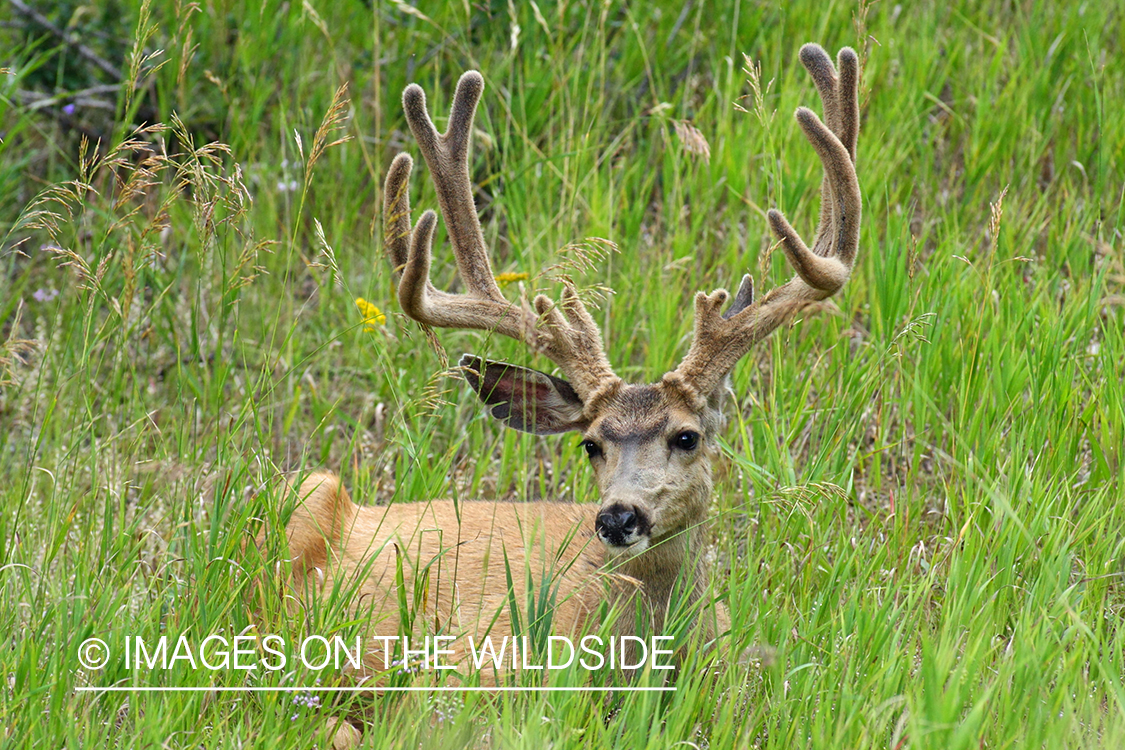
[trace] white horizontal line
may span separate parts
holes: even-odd
[[[427,687],[423,686],[384,687],[377,686],[355,687],[330,687],[308,686],[284,687],[179,687],[110,686],[106,687],[80,686],[74,689],[79,692],[284,692],[398,692],[615,692],[675,692],[677,687],[594,687],[590,686],[568,687],[530,687],[442,686]]]

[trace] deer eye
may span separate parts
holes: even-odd
[[[591,440],[585,440],[580,443],[580,445],[586,452],[589,458],[592,459],[599,457],[602,453],[601,447],[595,442]]]
[[[684,451],[693,451],[698,445],[700,436],[696,431],[686,430],[677,434],[671,441],[671,447],[677,448]]]

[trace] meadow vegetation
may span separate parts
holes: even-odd
[[[366,716],[365,747],[545,747],[1072,748],[1125,747],[1125,239],[1124,4],[1112,2],[742,2],[502,2],[113,0],[100,6],[28,2],[63,32],[55,35],[12,3],[0,40],[0,435],[0,747],[326,747],[326,715]],[[356,631],[342,602],[290,617],[254,575],[273,563],[247,559],[243,545],[265,527],[268,553],[280,556],[292,500],[278,476],[327,466],[366,504],[444,497],[596,499],[589,466],[574,437],[535,438],[500,427],[447,367],[462,351],[547,369],[517,343],[476,333],[442,331],[433,340],[400,314],[381,244],[382,179],[394,154],[414,149],[398,99],[407,82],[419,82],[443,118],[458,75],[472,67],[485,75],[471,167],[485,234],[510,297],[544,288],[554,295],[565,270],[595,299],[611,362],[627,380],[652,380],[676,365],[690,344],[692,295],[753,275],[764,290],[791,274],[771,245],[764,211],[779,206],[806,237],[817,220],[821,171],[791,112],[819,100],[796,52],[807,41],[859,50],[863,66],[858,172],[865,202],[859,266],[842,295],[777,332],[737,367],[714,509],[715,561],[727,572],[732,654],[759,644],[777,651],[764,665],[692,655],[671,693],[427,694],[334,698],[265,693],[101,694],[75,691],[89,685],[231,687],[333,680],[332,675],[175,671],[82,670],[77,649],[90,636],[121,645],[126,635]],[[457,277],[440,225],[433,274],[440,287]],[[410,186],[416,211],[438,205],[422,167]]]

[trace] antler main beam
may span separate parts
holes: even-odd
[[[516,305],[504,298],[495,280],[474,203],[469,173],[468,152],[476,106],[483,91],[483,78],[476,70],[464,73],[457,86],[447,131],[440,135],[429,116],[423,90],[413,83],[402,94],[406,118],[430,171],[466,293],[454,294],[437,290],[430,281],[431,249],[437,218],[432,210],[425,211],[411,231],[408,182],[413,163],[409,154],[401,153],[394,159],[386,179],[384,212],[385,246],[393,266],[402,272],[397,295],[404,312],[416,321],[430,326],[492,331],[522,342],[556,362],[585,404],[590,405],[602,394],[615,389],[620,382],[608,363],[598,328],[571,285],[566,285],[559,305],[541,294],[534,299],[532,306]]]
[[[732,307],[724,314],[719,313],[730,297],[722,288],[709,294],[698,292],[695,301],[694,339],[690,350],[676,370],[665,375],[665,382],[677,385],[695,400],[710,395],[742,356],[793,314],[810,303],[829,298],[843,286],[852,272],[858,248],[861,211],[861,197],[854,164],[859,123],[858,88],[858,59],[854,50],[845,46],[838,54],[839,72],[820,45],[806,43],[799,56],[814,80],[824,106],[825,124],[809,109],[800,106],[794,116],[820,159],[824,170],[821,211],[816,237],[810,250],[780,212],[771,208],[767,220],[796,274],[789,282],[754,302],[752,280],[745,275]]]

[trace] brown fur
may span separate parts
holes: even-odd
[[[459,635],[512,635],[506,568],[511,570],[519,603],[523,604],[522,588],[526,571],[550,574],[559,585],[554,619],[561,632],[571,632],[583,626],[605,596],[597,581],[600,547],[592,537],[594,505],[580,506],[573,504],[429,501],[377,507],[357,507],[333,474],[313,474],[298,488],[299,504],[286,529],[297,582],[317,591],[329,590],[334,583],[355,584],[356,612],[372,615],[373,630],[382,636],[400,633],[399,593],[396,584],[396,558],[401,555],[409,608],[420,620],[418,632]],[[424,602],[414,601],[414,582],[428,571],[429,595]]]
[[[546,576],[554,590],[551,629],[555,634],[575,636],[597,630],[601,607],[625,609],[611,632],[632,633],[636,620],[630,604],[638,600],[653,632],[660,635],[678,582],[687,581],[682,603],[688,607],[707,595],[709,569],[704,562],[710,538],[706,522],[711,493],[710,467],[719,421],[716,411],[703,421],[681,405],[680,395],[657,386],[625,386],[617,400],[631,406],[648,401],[650,409],[627,410],[616,404],[591,425],[586,434],[600,438],[608,430],[625,430],[659,412],[667,423],[659,434],[608,455],[597,472],[602,496],[630,502],[651,518],[651,540],[641,554],[609,556],[593,532],[599,505],[545,502],[525,503],[438,500],[377,507],[356,506],[335,475],[319,473],[307,477],[298,490],[298,504],[286,529],[297,595],[330,591],[339,583],[354,594],[356,614],[371,617],[373,634],[394,635],[401,631],[399,592],[396,582],[397,557],[401,556],[408,608],[416,617],[413,635],[436,634],[457,636],[454,649],[461,658],[468,655],[465,637],[513,636],[511,609],[514,600],[526,631],[528,620],[526,582],[529,573],[537,589]],[[686,428],[701,430],[708,448],[667,470],[657,453],[644,447]],[[697,636],[706,642],[727,629],[728,619],[723,608],[707,606]],[[376,670],[386,662],[380,644],[374,644],[367,663]],[[415,583],[428,574],[428,595],[424,602],[414,600]]]

